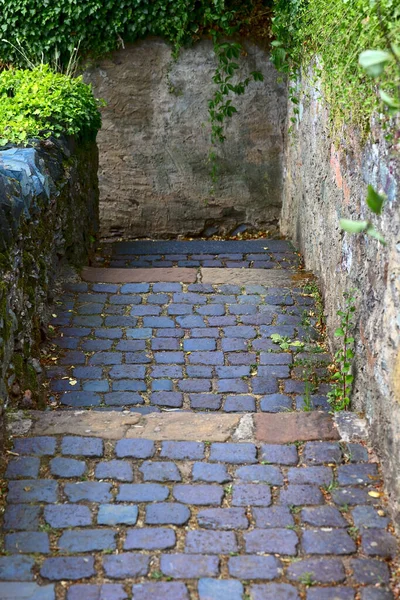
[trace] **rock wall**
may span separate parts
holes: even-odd
[[[400,227],[400,166],[399,153],[384,140],[384,132],[373,124],[369,142],[362,147],[358,133],[347,128],[341,140],[332,140],[329,134],[329,114],[309,78],[305,75],[298,83],[301,96],[300,116],[293,132],[288,135],[287,142],[283,208],[281,222],[282,232],[294,240],[305,258],[306,268],[312,270],[319,276],[324,295],[328,329],[332,345],[336,343],[333,333],[338,324],[337,310],[343,307],[343,292],[353,288],[357,290],[356,356],[354,363],[355,382],[353,396],[353,408],[366,414],[370,427],[372,439],[383,461],[388,491],[397,520],[400,526]],[[339,227],[339,218],[370,219],[372,214],[367,207],[365,201],[368,183],[388,195],[382,216],[371,219],[387,241],[386,248],[370,237],[345,233]],[[293,116],[289,106],[289,117]]]
[[[207,160],[210,147],[210,125],[208,121],[208,102],[216,87],[211,80],[217,65],[211,42],[204,40],[187,49],[182,49],[176,62],[172,59],[171,48],[160,39],[147,39],[117,51],[86,72],[85,79],[93,85],[95,95],[104,99],[107,104],[102,111],[103,125],[98,137],[100,156],[99,180],[102,234],[107,237],[159,237],[194,236],[230,232],[240,225],[276,231],[281,206],[282,178],[283,132],[286,113],[286,93],[265,51],[253,44],[245,43],[247,55],[240,58],[240,77],[246,77],[251,71],[260,70],[266,78],[262,84],[252,82],[244,95],[233,99],[238,111],[227,126],[227,139],[220,151],[219,167],[220,173],[214,197],[210,196],[211,182]]]
[[[53,298],[54,282],[63,262],[78,266],[86,261],[98,227],[98,187],[97,178],[98,154],[95,142],[76,143],[71,139],[49,139],[28,148],[10,148],[0,152],[0,414],[6,403],[28,407],[40,405],[38,378],[42,369],[37,359],[38,345],[46,334],[48,307]]]

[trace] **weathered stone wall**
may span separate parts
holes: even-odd
[[[0,413],[7,401],[24,406],[40,405],[38,378],[42,368],[36,359],[38,346],[46,331],[48,307],[53,298],[54,282],[63,262],[78,266],[87,260],[88,252],[98,229],[98,187],[97,178],[98,156],[95,142],[75,144],[73,139],[48,139],[29,148],[11,148],[0,152]]]
[[[227,126],[227,140],[221,148],[220,174],[214,199],[210,196],[211,182],[207,160],[210,147],[210,125],[208,121],[208,102],[216,87],[212,82],[216,61],[211,42],[204,40],[181,52],[176,62],[172,59],[171,48],[160,39],[148,39],[120,50],[87,71],[85,79],[93,84],[95,94],[108,103],[102,111],[103,125],[98,137],[100,156],[99,182],[102,235],[109,237],[173,237],[179,235],[192,236],[231,232],[239,225],[268,228],[272,232],[276,231],[281,206],[282,178],[283,130],[286,112],[286,92],[265,51],[253,44],[245,43],[247,55],[240,58],[240,77],[246,77],[251,71],[260,70],[266,78],[262,84],[252,82],[244,95],[233,99],[238,111]]]
[[[362,146],[356,132],[348,129],[340,142],[334,144],[328,129],[329,115],[311,82],[306,77],[298,83],[301,96],[300,117],[293,133],[288,134],[282,220],[282,232],[294,240],[305,258],[306,268],[312,270],[319,276],[324,295],[330,341],[335,344],[333,333],[338,324],[337,310],[343,307],[343,292],[353,288],[357,289],[356,357],[354,363],[355,378],[353,404],[355,410],[365,412],[370,426],[372,438],[382,458],[386,476],[386,482],[399,525],[400,521],[400,225],[400,167],[399,154],[385,142],[384,133],[374,126],[368,144]],[[385,248],[372,238],[362,235],[352,235],[342,232],[339,226],[339,218],[370,219],[372,214],[365,204],[368,183],[387,194],[387,200],[382,216],[372,218],[377,229],[382,232],[388,244]]]

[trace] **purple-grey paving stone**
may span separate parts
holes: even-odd
[[[205,529],[220,530],[225,530],[248,529],[249,523],[244,509],[238,508],[217,508],[215,509],[205,509],[198,512],[197,517],[199,526]]]
[[[256,482],[264,482],[274,486],[280,486],[284,483],[281,471],[276,467],[265,465],[255,465],[253,466],[245,466],[236,469],[235,477],[241,481]]]
[[[1,583],[0,596],[1,600],[55,600],[55,591],[53,585],[40,586],[35,583],[11,582],[7,583],[3,582]]]
[[[157,283],[153,284],[153,286],[152,291],[156,293],[161,292],[179,292],[182,290],[182,286],[180,283],[166,282],[159,282],[161,283]]]
[[[225,598],[231,600],[242,600],[243,594],[243,586],[241,582],[232,580],[221,580],[206,578],[199,580],[198,586],[199,600],[222,600]]]
[[[222,305],[212,304],[214,305],[203,305],[199,307],[196,308],[196,312],[201,315],[216,316],[221,316],[225,315],[225,307]]]
[[[394,558],[396,556],[397,546],[396,538],[391,534],[386,531],[379,529],[370,529],[362,532],[361,539],[361,548],[364,553],[369,556],[377,556]]]
[[[230,352],[243,351],[247,350],[247,341],[242,338],[223,338],[221,341],[221,347],[224,352]]]
[[[204,444],[199,442],[182,441],[180,442],[166,441],[162,443],[160,457],[165,458],[169,458],[173,460],[201,460],[204,456]]]
[[[389,518],[380,516],[376,510],[372,507],[368,506],[357,506],[352,510],[352,514],[355,526],[361,529],[365,528],[367,529],[371,528],[376,529],[386,529],[389,523]]]
[[[229,313],[232,315],[252,315],[257,313],[257,306],[255,305],[247,304],[232,304],[234,305],[229,305]]]
[[[190,284],[188,287],[188,291],[191,292],[209,293],[213,293],[215,291],[214,290],[211,284],[199,284],[195,283],[197,284]],[[198,260],[198,257],[193,258],[194,260]]]
[[[94,566],[94,558],[89,556],[69,557],[55,557],[47,558],[42,565],[40,570],[40,574],[43,578],[55,581],[68,580],[78,580],[91,577],[96,574]]]
[[[127,600],[128,597],[121,584],[75,584],[68,589],[67,600]]]
[[[215,394],[209,393],[201,393],[197,394],[190,394],[189,398],[190,400],[190,404],[192,409],[215,410],[220,410],[222,403],[222,395]]]
[[[151,341],[151,346],[152,350],[179,350],[180,345],[179,344],[179,340],[175,338],[153,338]]]
[[[231,576],[246,580],[255,579],[260,579],[269,580],[277,578],[281,576],[283,572],[281,562],[273,556],[263,556],[249,555],[247,556],[234,556],[229,559],[228,569]]]
[[[218,576],[219,572],[219,559],[217,556],[180,554],[162,554],[160,561],[160,569],[165,576],[177,579],[189,579]]]
[[[237,539],[233,531],[189,531],[186,536],[185,552],[190,553],[213,554],[227,554],[238,551]]]
[[[232,506],[269,506],[271,503],[271,494],[269,485],[259,484],[236,484],[233,486],[232,501]]]
[[[272,394],[278,392],[278,386],[276,378],[254,377],[252,380],[252,388],[254,394]]]
[[[261,456],[260,460],[265,462],[286,465],[296,465],[298,461],[298,456],[297,449],[295,445],[283,445],[263,444],[261,447]]]
[[[296,588],[288,584],[256,584],[251,586],[250,591],[251,596],[251,600],[300,600],[299,594]]]
[[[178,387],[180,391],[185,392],[211,392],[212,384],[210,380],[202,379],[184,379],[178,382]]]
[[[184,364],[184,353],[180,351],[175,352],[173,351],[168,352],[168,351],[162,352],[153,352],[155,362],[161,364]],[[151,362],[149,360],[145,362]]]
[[[169,489],[165,486],[158,484],[120,484],[119,491],[116,500],[119,502],[153,502],[166,500],[169,494]]]
[[[289,529],[275,528],[267,529],[254,530],[244,534],[245,547],[247,553],[267,553],[291,555],[296,555],[297,551],[298,538],[295,532]]]
[[[144,404],[144,399],[139,394],[131,392],[120,392],[113,392],[105,394],[104,397],[105,404],[108,406],[129,406],[133,405]]]
[[[6,534],[4,539],[5,543],[5,551],[11,554],[17,554],[26,553],[24,554],[39,553],[46,554],[50,552],[49,539],[47,534],[42,532],[31,532],[23,532]],[[0,599],[1,597],[1,591],[0,593]]]
[[[61,448],[61,453],[65,455],[75,455],[97,457],[101,457],[103,454],[103,440],[99,438],[70,436],[65,436],[62,441]]]
[[[318,410],[327,411],[331,410],[331,406],[325,396],[315,395],[311,395],[309,399],[311,405],[314,410]],[[305,410],[306,406],[306,402],[303,396],[296,396],[295,400],[296,402],[296,410]]]
[[[133,598],[135,600],[189,600],[189,595],[185,584],[176,582],[147,582],[149,583],[136,584],[132,586]]]
[[[149,294],[147,298],[147,303],[150,304],[156,304],[163,305],[168,303],[169,301],[169,296],[165,293],[156,293],[154,294]]]
[[[370,490],[366,487],[363,488],[353,487],[334,489],[331,494],[333,502],[340,505],[358,505],[373,504],[378,502],[376,498],[371,497],[368,493]]]
[[[199,365],[192,366],[188,365],[186,368],[186,372],[188,377],[195,378],[205,378],[207,379],[212,377],[213,370],[212,367],[204,366],[197,366]]]
[[[85,482],[66,483],[64,487],[64,491],[68,499],[72,502],[79,502],[83,500],[86,500],[90,502],[108,502],[112,499],[111,490],[112,485],[104,482],[99,482],[83,481]]]
[[[149,563],[150,557],[141,554],[129,553],[122,553],[117,555],[103,556],[103,565],[106,576],[113,579],[122,579],[132,577],[146,576],[149,569]]]
[[[288,378],[290,375],[289,367],[286,365],[263,365],[258,367],[258,374],[260,377],[275,378]]]
[[[200,365],[224,365],[224,354],[220,351],[196,351],[188,355],[188,359],[190,364],[195,365],[199,364]]]
[[[35,502],[52,503],[57,501],[58,484],[54,481],[44,479],[40,480],[35,480],[30,479],[26,480],[19,480],[9,481],[8,486],[8,494],[7,499],[8,503],[26,503]]]
[[[359,559],[352,559],[350,563],[351,568],[353,571],[353,577],[357,583],[366,584],[375,584],[379,582],[389,583],[390,579],[390,572],[388,566],[385,562],[378,560],[357,558]]]
[[[165,379],[160,379],[158,380],[153,380],[151,384],[151,391],[172,391],[173,389],[173,383],[171,380]],[[145,383],[144,386],[146,387]]]
[[[143,476],[143,481],[157,481],[161,482],[170,481],[181,481],[181,475],[178,468],[175,463],[171,462],[162,462],[144,461],[139,469]]]
[[[361,591],[361,600],[394,600],[393,593],[389,589],[385,588],[368,587]]]
[[[350,462],[368,462],[368,449],[361,444],[357,443],[347,443],[347,454],[349,458]]]
[[[301,506],[302,505],[316,505],[324,503],[324,497],[318,486],[314,485],[303,484],[301,485],[293,484],[284,489],[281,489],[280,496],[280,504],[287,505]]]
[[[285,393],[289,393],[289,394],[293,393],[298,394],[303,394],[305,390],[305,382],[292,379],[289,379],[284,382],[284,389]]]
[[[39,529],[39,519],[40,507],[27,504],[17,504],[13,505],[8,505],[5,510],[3,521],[3,526],[5,530],[20,530],[33,531]]]
[[[137,328],[135,329],[127,329],[126,331],[126,335],[128,339],[139,340],[143,340],[148,339],[152,337],[152,329],[150,328]],[[118,337],[122,337],[122,334]]]
[[[73,369],[73,373],[74,377],[84,379],[100,379],[102,376],[102,369],[103,368],[90,366],[91,367],[77,367]]]
[[[261,411],[274,413],[281,412],[285,412],[292,409],[292,399],[288,396],[279,393],[277,394],[271,394],[263,396],[260,401],[260,407]]]
[[[334,442],[320,442],[306,442],[304,449],[303,458],[306,463],[311,464],[336,463],[340,463],[342,459],[342,451],[338,443]]]
[[[149,528],[143,527],[136,529],[128,530],[124,547],[125,550],[152,550],[173,548],[176,543],[176,535],[174,530],[169,528]]]
[[[36,457],[20,457],[9,461],[5,475],[5,478],[10,479],[14,479],[22,477],[31,478],[37,478],[39,473],[40,465],[40,459]]]
[[[180,408],[183,404],[183,397],[182,393],[174,392],[153,392],[150,396],[150,400],[151,404],[175,408]]]
[[[154,455],[155,449],[155,445],[153,441],[144,439],[122,439],[117,442],[115,448],[115,452],[117,457],[121,458],[126,457],[146,459],[146,458],[150,458]]]
[[[252,510],[256,525],[257,528],[277,528],[290,527],[294,525],[294,519],[288,507],[273,506],[269,508],[253,508]]]
[[[232,464],[240,464],[253,463],[257,462],[256,456],[257,450],[255,444],[245,443],[211,443],[211,450],[209,460],[215,462],[224,462]]]
[[[147,293],[150,289],[150,285],[146,283],[133,283],[129,284],[125,284],[120,288],[120,292],[121,294],[142,293]]]
[[[151,358],[148,352],[144,351],[139,351],[135,352],[129,352],[125,353],[125,363],[130,364],[146,364],[151,362]],[[163,354],[165,353],[160,353]]]
[[[311,466],[304,468],[290,468],[287,475],[289,483],[294,484],[315,484],[320,486],[325,485],[329,485],[334,478],[332,468],[321,466]]]
[[[86,391],[104,392],[108,392],[109,390],[109,385],[108,381],[104,380],[91,380],[93,381],[84,382],[83,385],[83,390]]]
[[[125,392],[129,392],[133,391],[134,392],[141,391],[145,392],[147,389],[146,383],[143,381],[129,379],[126,380],[117,380],[112,383],[112,392],[118,392],[122,391]],[[109,391],[108,388],[102,391]]]
[[[355,590],[347,587],[339,586],[341,587],[319,588],[310,588],[307,592],[307,600],[354,600],[355,596]]]
[[[316,530],[307,530],[303,532],[302,541],[302,545],[303,549],[306,554],[317,554],[321,555],[326,554],[331,554],[344,555],[356,552],[356,544],[346,531],[334,529],[330,531]]]
[[[225,401],[224,408],[224,412],[256,412],[256,403],[255,399],[251,396],[245,395],[235,395],[233,396],[228,396]]]
[[[67,392],[62,395],[60,401],[62,405],[79,408],[86,407],[99,406],[101,402],[101,397],[98,393],[94,392],[89,392],[87,391],[83,392],[76,391],[78,392]]]
[[[227,356],[229,365],[233,366],[248,365],[252,365],[256,363],[256,354],[249,352],[230,352]]]
[[[63,528],[89,526],[92,522],[92,516],[89,507],[81,505],[67,504],[57,504],[44,507],[44,520],[53,528]]]
[[[190,333],[192,338],[211,338],[218,339],[220,335],[220,333],[218,327],[211,327],[211,326],[207,328],[193,328]],[[218,364],[223,364],[223,362],[219,362]],[[212,364],[210,363],[203,363],[205,364]],[[224,317],[220,317],[221,319]]]
[[[108,504],[104,504],[99,507],[97,522],[100,525],[115,525],[119,524],[132,525],[136,524],[138,516],[138,508],[135,506],[131,506]]]
[[[22,556],[14,555],[16,556],[0,556],[0,581],[33,581],[32,567],[34,566],[34,558]]]
[[[95,330],[95,334],[96,338],[114,339],[118,339],[122,338],[123,334],[122,330],[121,329],[113,328],[101,328]],[[90,330],[89,332],[88,336],[90,334]]]
[[[173,495],[175,499],[186,504],[195,505],[215,505],[220,506],[224,492],[222,487],[217,485],[206,485],[198,484],[196,485],[182,484],[174,486],[173,491]]]
[[[89,365],[116,365],[121,364],[122,360],[122,353],[118,352],[98,352],[94,354],[89,358]]]
[[[305,523],[318,527],[347,527],[349,524],[342,515],[339,510],[332,506],[326,505],[323,506],[303,508],[301,512],[301,520]]]
[[[182,367],[170,365],[165,366],[156,366],[152,368],[151,373],[152,378],[183,378],[183,371]]]
[[[97,463],[95,471],[95,479],[115,479],[118,481],[133,481],[133,471],[131,463],[127,461],[121,460],[110,460]]]
[[[196,463],[193,465],[192,476],[193,481],[202,481],[212,483],[225,483],[231,481],[231,477],[227,471],[225,465],[218,464],[200,463]]]
[[[344,581],[346,577],[345,571],[343,563],[340,559],[311,558],[292,563],[288,568],[287,573],[288,579],[294,581],[301,581],[307,573],[313,581],[320,583],[339,583]]]
[[[146,507],[146,515],[145,520],[146,524],[155,525],[165,525],[169,524],[174,525],[184,525],[189,519],[191,513],[187,506],[183,504],[168,502],[162,502],[158,503],[150,504]]]
[[[111,379],[142,379],[145,377],[146,367],[141,365],[119,365],[113,366],[110,370],[109,375]]]
[[[44,437],[19,438],[14,441],[13,450],[20,455],[30,455],[30,454],[39,456],[54,455],[56,447],[56,439],[48,436],[42,436]]]
[[[274,353],[262,352],[260,355],[260,365],[287,365],[292,363],[292,355],[288,353]]]
[[[338,469],[338,483],[343,486],[352,485],[370,484],[372,480],[376,480],[378,475],[377,464],[372,464],[364,463],[362,464],[353,464],[341,466]]]
[[[79,364],[83,365],[86,361],[86,357],[84,353],[79,351],[68,351],[60,360],[60,365],[75,365]],[[103,319],[94,316],[95,323],[92,325],[100,325],[102,320]],[[84,318],[75,317],[75,321],[79,319],[86,322],[91,320],[91,317],[82,317]]]
[[[66,530],[58,541],[58,548],[66,552],[75,553],[90,552],[104,550],[116,550],[116,544],[115,537],[117,532],[110,529],[101,528],[99,529],[73,530]]]

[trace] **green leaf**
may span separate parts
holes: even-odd
[[[9,140],[6,138],[0,138],[0,147],[3,146],[5,146],[7,144]]]
[[[337,328],[334,333],[335,336],[338,337],[343,337],[345,334],[344,330],[341,328]]]
[[[364,232],[367,228],[370,222],[366,221],[355,221],[347,219],[340,219],[340,227],[345,231],[351,233],[359,233]]]
[[[400,101],[397,99],[393,97],[388,95],[384,90],[380,89],[379,92],[381,98],[384,103],[390,108],[394,110],[400,110]]]
[[[371,211],[378,215],[381,214],[382,208],[386,198],[376,192],[374,188],[370,185],[368,185],[368,191],[366,200],[367,204]]]
[[[381,75],[387,63],[391,62],[393,58],[389,52],[380,50],[366,50],[360,54],[359,59],[359,63],[364,69],[369,76],[376,77]]]
[[[386,245],[386,241],[384,237],[371,225],[366,229],[365,233],[371,237],[378,240],[382,245]]]

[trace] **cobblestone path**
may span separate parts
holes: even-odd
[[[4,541],[0,564],[0,600],[393,600],[399,596],[397,544],[387,512],[379,465],[367,442],[362,420],[352,413],[332,418],[326,398],[329,356],[321,345],[317,326],[320,308],[310,276],[298,269],[299,259],[287,242],[261,240],[250,242],[148,242],[117,244],[96,269],[85,269],[82,281],[68,283],[54,310],[52,343],[42,353],[49,380],[49,410],[11,414],[9,426],[12,440],[6,474],[7,496],[3,522]],[[279,344],[270,336],[280,334]]]

